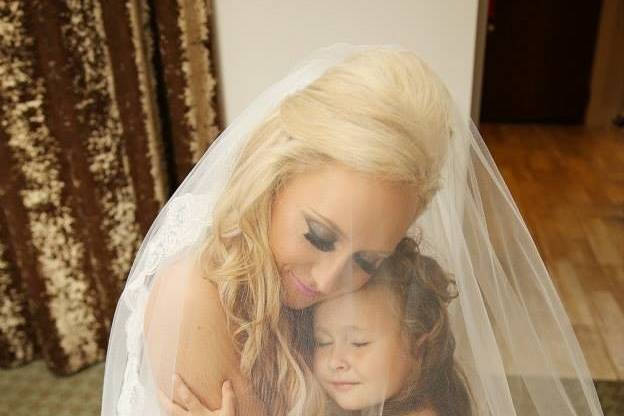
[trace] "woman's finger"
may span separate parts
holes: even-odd
[[[220,416],[236,416],[236,410],[235,395],[230,381],[226,380],[223,384],[222,389],[222,403]]]
[[[190,389],[184,381],[177,373],[174,377],[173,396],[173,401],[179,405],[183,408],[189,410],[193,414],[202,414],[199,412],[207,410],[202,404],[194,393]]]
[[[188,411],[175,403],[166,395],[160,390],[158,390],[158,398],[162,408],[165,410],[168,416],[188,416]]]

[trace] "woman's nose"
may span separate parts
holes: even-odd
[[[351,256],[349,251],[344,253],[332,253],[332,255],[327,255],[312,268],[311,273],[313,288],[325,295],[333,293],[336,291],[352,277]]]

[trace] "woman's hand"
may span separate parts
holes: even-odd
[[[168,415],[175,416],[236,416],[234,391],[229,380],[225,381],[222,386],[222,403],[221,408],[213,411],[206,408],[192,391],[188,387],[179,375],[175,375],[173,382],[173,401],[161,391],[159,391],[159,399],[162,405],[166,410]]]

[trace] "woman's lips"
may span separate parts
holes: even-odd
[[[290,271],[290,275],[296,288],[298,289],[298,291],[306,297],[311,298],[317,297],[320,293],[319,291],[315,290],[307,285],[297,278],[295,274],[291,272]]]

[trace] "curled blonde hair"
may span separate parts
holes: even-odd
[[[450,97],[442,82],[417,56],[410,52],[380,48],[364,51],[331,68],[306,87],[284,98],[277,108],[251,134],[237,161],[231,177],[214,211],[213,231],[202,249],[202,263],[206,265],[204,274],[217,284],[241,359],[241,369],[253,384],[256,394],[266,403],[269,414],[320,414],[318,393],[306,379],[311,374],[300,353],[293,346],[293,325],[297,312],[282,307],[279,273],[269,246],[269,232],[272,200],[281,187],[294,175],[319,169],[329,163],[339,163],[358,171],[388,180],[403,182],[413,186],[420,208],[424,208],[437,189],[440,171],[451,134],[450,123]]]

